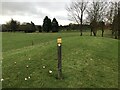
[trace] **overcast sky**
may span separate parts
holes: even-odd
[[[55,17],[58,21],[60,26],[61,25],[65,25],[70,23],[72,22],[68,20],[68,17],[67,12],[65,8],[66,8],[66,4],[67,5],[72,1],[70,0],[2,0],[2,3],[0,5],[2,5],[1,8],[2,13],[0,13],[0,24],[6,23],[7,21],[11,20],[12,17],[15,20],[17,20],[21,22],[21,23],[24,22],[29,22],[33,21],[34,23],[38,25],[42,25],[43,24],[43,20],[45,16],[47,16],[52,19],[51,20]]]
[[[67,5],[68,5],[73,1],[75,0],[0,0],[3,2],[0,2],[0,24],[6,23],[7,21],[11,20],[12,17],[15,20],[17,20],[21,22],[21,23],[25,22],[29,22],[33,21],[36,25],[41,25],[43,24],[43,20],[45,16],[47,16],[52,19],[51,20],[55,17],[58,21],[59,25],[66,25],[70,23],[74,23],[73,22],[68,20],[68,17],[66,9],[65,9]],[[93,0],[88,0],[89,2]],[[116,0],[112,0],[110,1],[114,1]],[[80,1],[82,0],[78,0]]]

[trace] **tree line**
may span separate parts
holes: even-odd
[[[43,25],[42,26],[40,25],[35,25],[31,20],[31,23],[27,23],[25,22],[21,24],[20,23],[19,21],[11,19],[10,21],[5,24],[2,25],[2,32],[17,32],[15,31],[19,32],[22,31],[20,32],[30,33],[38,31],[41,32],[58,32],[59,30],[58,26],[59,28],[58,21],[57,22],[56,18],[53,18],[52,22],[50,18],[47,17],[49,16],[46,16],[43,21]]]
[[[119,25],[117,24],[120,24],[120,14],[119,16],[120,10],[120,1],[118,2],[108,2],[105,0],[98,0],[94,1],[94,0],[91,2],[87,2],[84,0],[78,1],[80,0],[74,0],[71,4],[66,7],[67,12],[68,10],[68,15],[70,20],[75,22],[76,23],[80,26],[80,36],[84,35],[83,34],[83,24],[85,21],[90,23],[91,30],[91,34],[89,35],[92,35],[92,33],[95,37],[97,34],[98,27],[101,27],[102,35],[103,38],[105,24],[109,24],[110,29],[111,27],[112,34],[115,38],[116,39],[117,39],[119,35],[120,37],[120,28],[118,28]],[[86,14],[87,16],[85,20],[83,20],[83,18]]]

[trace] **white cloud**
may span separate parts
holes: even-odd
[[[0,16],[2,19],[0,22],[0,24],[10,20],[12,18],[21,22],[28,22],[32,21],[36,24],[40,24],[42,25],[44,17],[47,16],[51,18],[51,21],[54,17],[61,22],[58,23],[63,25],[65,24],[69,24],[70,22],[67,17],[67,12],[65,8],[65,6],[68,2],[62,0],[60,1],[62,2],[58,2],[61,0],[56,0],[57,1],[51,0],[55,2],[53,2],[46,0],[42,1],[42,0],[39,1],[35,0],[34,2],[30,1],[32,2],[27,2],[27,0],[24,1],[20,0],[15,0],[15,3],[14,1],[13,3],[14,0],[9,0],[9,3],[8,0],[4,0],[3,2],[2,0],[2,14],[0,14]]]
[[[0,15],[1,21],[0,19],[0,24],[5,23],[5,22],[10,20],[12,18],[17,20],[21,22],[28,22],[32,21],[36,24],[40,24],[42,25],[44,17],[47,16],[51,18],[52,20],[54,17],[58,20],[59,24],[63,24],[62,25],[71,23],[72,22],[68,20],[68,17],[66,9],[65,10],[66,5],[68,5],[71,1],[75,1],[73,0],[2,0],[2,3],[0,3]],[[89,0],[89,2],[91,1],[93,0]],[[80,1],[82,0],[78,0]]]

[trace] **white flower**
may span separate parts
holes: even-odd
[[[28,78],[30,79],[32,77],[29,76]]]
[[[31,60],[31,58],[28,59]]]
[[[24,79],[27,80],[27,78]]]
[[[1,83],[3,80],[5,79],[1,79]]]
[[[89,60],[94,60],[92,58]]]
[[[26,67],[28,68],[30,66],[27,65]]]
[[[45,66],[42,67],[45,68]]]
[[[52,72],[50,69],[49,71],[50,75]]]

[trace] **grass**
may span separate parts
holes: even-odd
[[[89,36],[89,33],[84,33],[84,35],[80,37],[78,32],[74,32],[70,33],[34,33],[30,34],[22,33],[3,33],[2,43],[3,47],[2,46],[3,52],[3,53],[2,76],[4,80],[2,83],[3,88],[117,88],[118,86],[118,40],[106,37],[100,37],[100,36],[99,32],[97,37],[91,36]],[[62,68],[64,80],[60,80],[56,79],[57,73],[57,49],[56,40],[58,36],[62,36]],[[54,72],[51,74],[47,73],[50,69]],[[30,79],[26,80],[24,79],[28,77],[30,76]],[[27,64],[30,67],[26,68]],[[44,65],[47,68],[43,68]]]

